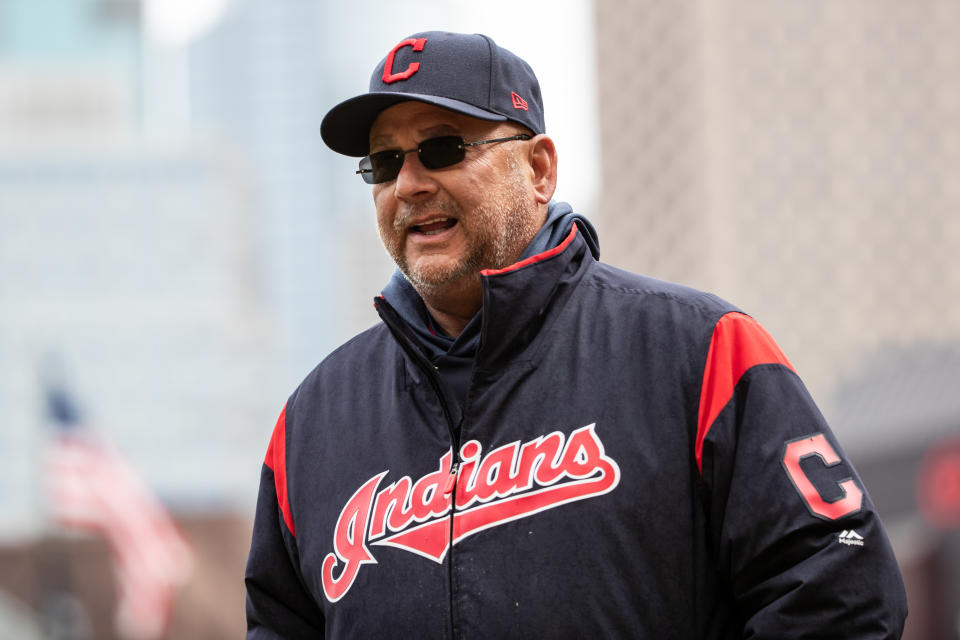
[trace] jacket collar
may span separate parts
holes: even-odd
[[[445,354],[460,358],[473,358],[477,352],[480,339],[482,313],[478,312],[458,337],[454,338],[442,334],[435,326],[421,298],[400,271],[396,270],[381,295],[386,299],[407,326],[408,332],[429,360],[435,362]],[[491,273],[503,273],[542,259],[542,254],[549,254],[568,237],[575,222],[578,233],[582,235],[595,259],[599,259],[599,245],[596,230],[586,217],[575,212],[569,204],[561,201],[551,200],[548,206],[546,221],[529,243],[517,264]]]
[[[584,236],[574,223],[565,239],[557,246],[502,269],[481,271],[483,290],[481,341],[477,357],[477,367],[495,369],[517,359],[526,361],[534,359],[537,345],[552,318],[560,311],[586,270],[594,260]]]
[[[565,301],[587,266],[594,261],[593,250],[582,232],[579,221],[572,224],[564,240],[550,249],[525,258],[503,269],[481,271],[483,299],[481,311],[471,323],[481,322],[478,348],[476,353],[477,365],[484,368],[498,368],[511,361],[531,359],[533,354],[530,348],[553,310]],[[432,352],[423,343],[423,338],[407,323],[399,309],[395,309],[384,295],[374,299],[374,306],[395,337],[407,351],[416,350],[426,363],[432,359]]]

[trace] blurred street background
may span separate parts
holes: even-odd
[[[960,4],[954,0],[657,1],[567,0],[540,3],[444,1],[334,3],[321,0],[0,0],[0,638],[237,638],[244,632],[242,579],[261,464],[277,413],[296,384],[333,348],[378,320],[371,306],[393,269],[378,239],[369,188],[354,173],[356,161],[328,151],[319,138],[319,121],[330,106],[365,90],[372,67],[404,36],[430,28],[485,33],[530,62],[544,87],[547,128],[561,153],[558,196],[596,223],[605,262],[717,293],[756,317],[781,344],[857,466],[891,534],[908,587],[911,614],[905,639],[960,639],[960,37]],[[131,573],[129,560],[142,552],[155,559],[151,571]],[[119,528],[103,513],[137,515]],[[83,469],[111,469],[93,483]],[[114,487],[106,506],[96,487]]]

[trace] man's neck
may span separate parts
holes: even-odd
[[[480,279],[476,279],[458,287],[453,291],[449,286],[444,292],[419,292],[430,315],[445,335],[456,338],[460,334],[482,306],[482,291]]]

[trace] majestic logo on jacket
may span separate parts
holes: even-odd
[[[381,472],[364,483],[347,502],[338,518],[333,538],[333,551],[323,559],[322,580],[325,597],[335,603],[349,590],[363,564],[376,564],[368,545],[393,546],[441,563],[452,545],[480,531],[572,502],[602,495],[612,491],[619,484],[620,471],[616,462],[605,454],[603,445],[595,431],[595,423],[573,431],[568,437],[557,431],[522,444],[518,440],[481,455],[481,444],[474,439],[461,446],[459,468],[452,466],[452,451],[440,456],[438,469],[415,481],[408,476],[377,490],[388,471]],[[455,492],[456,508],[451,504]]]

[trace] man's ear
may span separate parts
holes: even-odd
[[[533,175],[533,187],[538,204],[548,204],[552,198],[556,189],[557,177],[557,152],[553,140],[545,134],[538,134],[529,142],[529,160]]]

